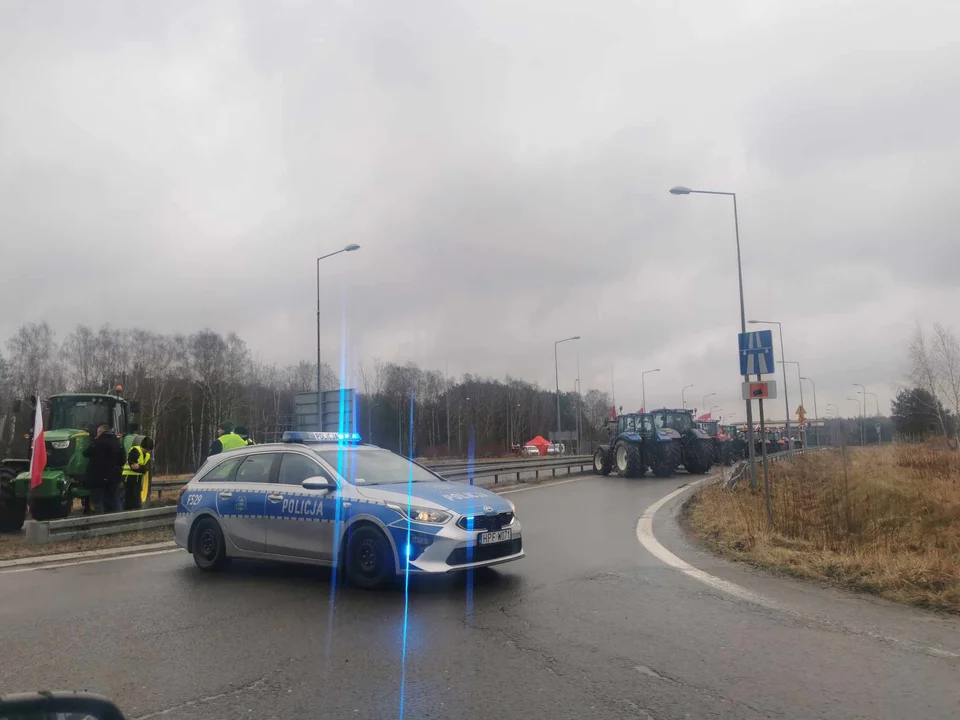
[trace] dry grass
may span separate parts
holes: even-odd
[[[912,604],[960,612],[960,453],[935,444],[901,445],[800,455],[794,463],[784,462],[771,465],[773,528],[768,527],[763,492],[741,487],[731,491],[715,485],[698,492],[686,510],[686,524],[695,535],[719,551],[740,560],[803,577],[819,579]]]
[[[23,535],[0,535],[0,560],[7,560],[81,551],[87,551],[146,544],[173,540],[173,527],[163,527],[113,535],[81,539],[41,545],[31,545],[26,543]]]

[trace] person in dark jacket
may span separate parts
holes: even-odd
[[[83,453],[88,459],[86,485],[90,490],[92,505],[95,513],[113,512],[120,509],[120,491],[123,467],[126,459],[121,442],[107,425],[100,425],[97,429],[97,436],[91,442],[90,446]]]
[[[257,444],[250,436],[249,432],[246,427],[238,425],[235,430],[235,433],[240,436],[247,446],[253,445]]]

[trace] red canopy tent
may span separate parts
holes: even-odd
[[[537,447],[541,455],[546,455],[549,442],[542,437],[538,435],[538,436],[526,442],[525,445],[532,445]]]

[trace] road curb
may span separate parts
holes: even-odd
[[[60,563],[60,562],[121,556],[142,552],[172,548],[176,546],[175,542],[171,540],[157,543],[149,543],[96,550],[80,551],[47,555],[43,555],[0,561],[0,569]]]

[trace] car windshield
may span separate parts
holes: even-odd
[[[434,482],[442,479],[424,468],[393,452],[381,448],[358,446],[331,446],[315,449],[318,455],[337,470],[340,475],[352,484],[363,486],[394,484],[411,482]]]
[[[55,397],[50,400],[50,408],[48,429],[76,429],[94,431],[100,425],[105,424],[113,427],[112,404],[109,399],[100,397]]]

